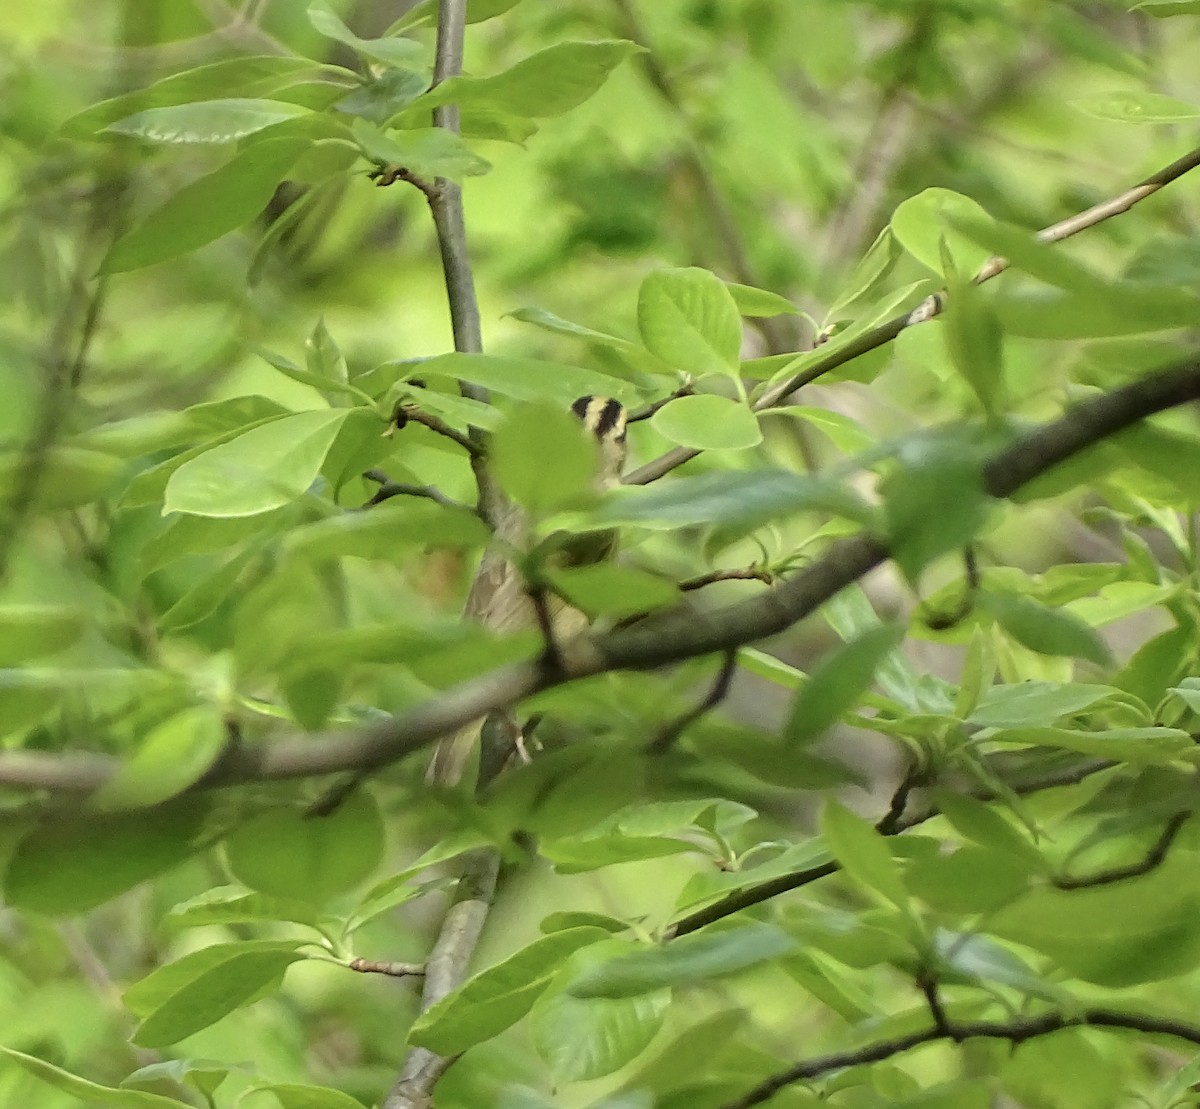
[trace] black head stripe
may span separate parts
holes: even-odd
[[[596,396],[586,396],[577,399],[571,407],[576,416],[580,418],[597,439],[611,439],[622,442],[625,437],[626,411],[623,405],[615,399]]]

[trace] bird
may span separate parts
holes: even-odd
[[[588,626],[588,616],[554,594],[542,595],[541,613],[527,582],[509,558],[509,551],[525,549],[529,523],[520,507],[509,504],[497,520],[493,542],[486,549],[468,595],[464,611],[495,632],[503,633],[540,625],[548,633],[547,651],[556,651],[558,645],[582,633]],[[617,399],[589,394],[575,400],[569,408],[598,445],[597,490],[619,486],[627,454],[627,410]],[[478,720],[439,742],[427,773],[428,782],[450,788],[459,783],[486,721]],[[617,531],[609,529],[572,536],[555,550],[551,563],[556,567],[579,567],[609,560],[616,555]],[[504,722],[512,734],[520,736],[510,718]]]

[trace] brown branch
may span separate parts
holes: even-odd
[[[765,902],[838,872],[841,866],[832,861],[785,874],[734,892],[679,919],[664,931],[663,938],[670,939],[691,933],[743,910]],[[918,783],[916,779],[906,776],[890,802],[889,809],[875,826],[884,835],[896,835],[940,815],[940,810],[932,805],[920,813],[906,818],[902,815],[911,791]],[[1090,760],[1079,765],[1010,786],[1012,790],[1022,796],[1078,782],[1114,764],[1103,760]],[[985,788],[969,790],[969,795],[981,800],[995,800],[995,793]]]
[[[393,417],[392,429],[400,430],[409,422],[419,423],[437,434],[449,439],[465,450],[473,460],[482,459],[486,453],[481,443],[460,432],[440,418],[411,404],[403,404],[398,406]]]
[[[431,207],[438,200],[441,186],[436,182],[430,182],[400,165],[380,165],[367,176],[379,187],[389,187],[399,181],[410,184],[422,192]]]
[[[913,763],[906,772],[893,794],[887,811],[876,824],[876,830],[883,835],[894,835],[905,826],[903,820],[912,790],[923,783],[923,772]]]
[[[681,592],[693,591],[721,581],[740,580],[755,580],[767,585],[773,584],[775,577],[767,568],[756,566],[750,566],[744,568],[713,571],[681,582],[677,585]]]
[[[754,404],[754,411],[761,412],[773,407],[796,390],[860,356],[887,344],[907,328],[934,318],[944,307],[945,294],[939,293],[929,298],[912,311],[898,316],[866,332],[848,345],[812,362],[784,381],[767,389]],[[1196,148],[1146,179],[1108,200],[1041,230],[1036,237],[1043,242],[1058,242],[1125,212],[1159,190],[1200,165],[1200,148]],[[625,484],[646,484],[658,479],[701,453],[698,449],[677,447],[646,464],[625,477]],[[1002,273],[1010,265],[1006,259],[995,256],[986,262],[974,279],[980,284]]]
[[[445,507],[473,512],[471,507],[448,496],[432,485],[416,485],[385,480],[377,492],[361,507],[366,508],[377,505],[398,496],[410,496],[429,499]]]
[[[1002,1039],[1015,1044],[1070,1028],[1086,1027],[1133,1031],[1149,1035],[1167,1036],[1200,1045],[1200,1027],[1180,1021],[1109,1009],[1092,1008],[1075,1015],[1055,1013],[1010,1021],[950,1021],[909,1034],[869,1044],[853,1050],[815,1057],[801,1062],[771,1077],[740,1098],[724,1104],[723,1109],[744,1109],[767,1102],[788,1085],[813,1079],[838,1070],[882,1061],[928,1043],[949,1039],[961,1042],[974,1038]]]
[[[447,913],[425,967],[422,1010],[427,1009],[458,986],[465,977],[467,966],[476,946],[494,896],[500,861],[499,852],[489,847],[464,855],[462,875],[457,886],[454,901]],[[419,1046],[410,1051],[399,1079],[385,1098],[382,1109],[416,1109],[430,1104],[430,1094],[437,1082],[458,1056],[445,1057]]]
[[[425,975],[425,964],[370,960],[356,956],[347,965],[349,969],[362,973],[376,974],[395,977],[416,977]]]
[[[663,727],[646,748],[646,755],[659,756],[666,754],[686,729],[722,702],[728,695],[737,666],[736,649],[726,650],[720,669],[712,685],[700,702]]]
[[[945,1036],[954,1039],[958,1039],[949,1022],[942,1001],[937,980],[929,972],[922,972],[917,981],[917,985],[921,992],[929,1009],[934,1022],[934,1027]]]
[[[489,848],[466,854],[454,902],[444,918],[426,965],[421,1011],[427,1010],[462,983],[491,905],[500,865],[499,851]],[[426,195],[437,236],[456,352],[481,353],[483,349],[479,309],[467,240],[461,188],[450,179],[438,178]],[[473,426],[466,437],[450,436],[468,450],[478,492],[477,512],[496,535],[496,543],[508,542],[519,528],[514,509],[507,501],[487,467],[485,431]],[[383,1109],[421,1109],[431,1104],[435,1085],[455,1060],[420,1047],[409,1050],[400,1075],[383,1102]],[[433,88],[461,74],[463,66],[467,0],[439,0]],[[467,600],[465,617],[489,624],[499,620],[493,609],[496,576],[487,570],[493,547],[486,553]],[[433,114],[433,125],[454,134],[460,134],[460,108],[453,102],[436,107]],[[462,396],[488,404],[489,391],[467,380],[458,381]],[[463,719],[460,724],[508,707],[502,703]]]
[[[1158,839],[1143,859],[1125,866],[1112,868],[1089,875],[1075,877],[1063,876],[1053,879],[1053,885],[1060,890],[1076,890],[1115,883],[1146,874],[1163,864],[1174,841],[1191,815],[1191,811],[1182,811],[1173,815],[1165,826]]]
[[[666,396],[658,399],[628,414],[626,420],[627,424],[643,421],[650,418],[673,400],[692,395],[695,387],[689,382],[682,385]]]
[[[583,635],[563,645],[563,673],[549,675],[537,659],[509,664],[462,683],[390,719],[355,730],[280,737],[269,743],[232,745],[196,788],[210,788],[248,781],[292,778],[385,766],[490,713],[506,710],[530,695],[559,684],[617,670],[645,670],[740,646],[781,633],[888,558],[887,544],[871,535],[862,534],[833,542],[823,556],[754,597],[700,614],[688,606],[675,606],[635,626],[596,636]],[[1004,497],[1064,460],[1149,415],[1200,397],[1200,356],[1196,357],[1075,405],[1060,418],[1017,439],[983,466],[983,486],[991,496]],[[85,793],[99,787],[114,773],[119,762],[96,754],[57,756],[29,752],[1,752],[0,783]]]

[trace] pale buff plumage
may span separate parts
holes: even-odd
[[[511,505],[497,524],[495,539],[485,552],[469,592],[465,612],[499,634],[537,625],[537,614],[521,576],[505,556],[506,551],[524,549],[528,539],[527,522],[522,511]],[[582,397],[571,406],[587,430],[596,437],[601,452],[597,483],[603,488],[619,484],[626,453],[626,411],[617,401],[601,397]],[[458,783],[480,735],[483,721],[476,721],[440,742],[427,773],[430,781],[447,787]],[[560,565],[588,565],[614,556],[616,543],[616,533],[605,532],[577,537],[556,556]],[[545,600],[556,643],[562,643],[583,632],[589,624],[586,615],[551,594]]]

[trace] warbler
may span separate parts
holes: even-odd
[[[529,525],[522,509],[511,504],[497,522],[493,541],[486,550],[469,592],[464,612],[499,634],[538,625],[538,613],[524,578],[508,558],[508,551],[524,549]],[[599,489],[619,486],[627,452],[627,411],[616,399],[590,395],[578,398],[570,408],[598,443],[599,455],[596,482]],[[429,781],[450,787],[459,781],[485,722],[477,720],[439,743],[428,770]],[[607,530],[574,536],[555,552],[552,561],[557,567],[590,565],[615,557],[618,533]],[[588,625],[587,615],[550,593],[543,600],[554,646],[582,633]]]

